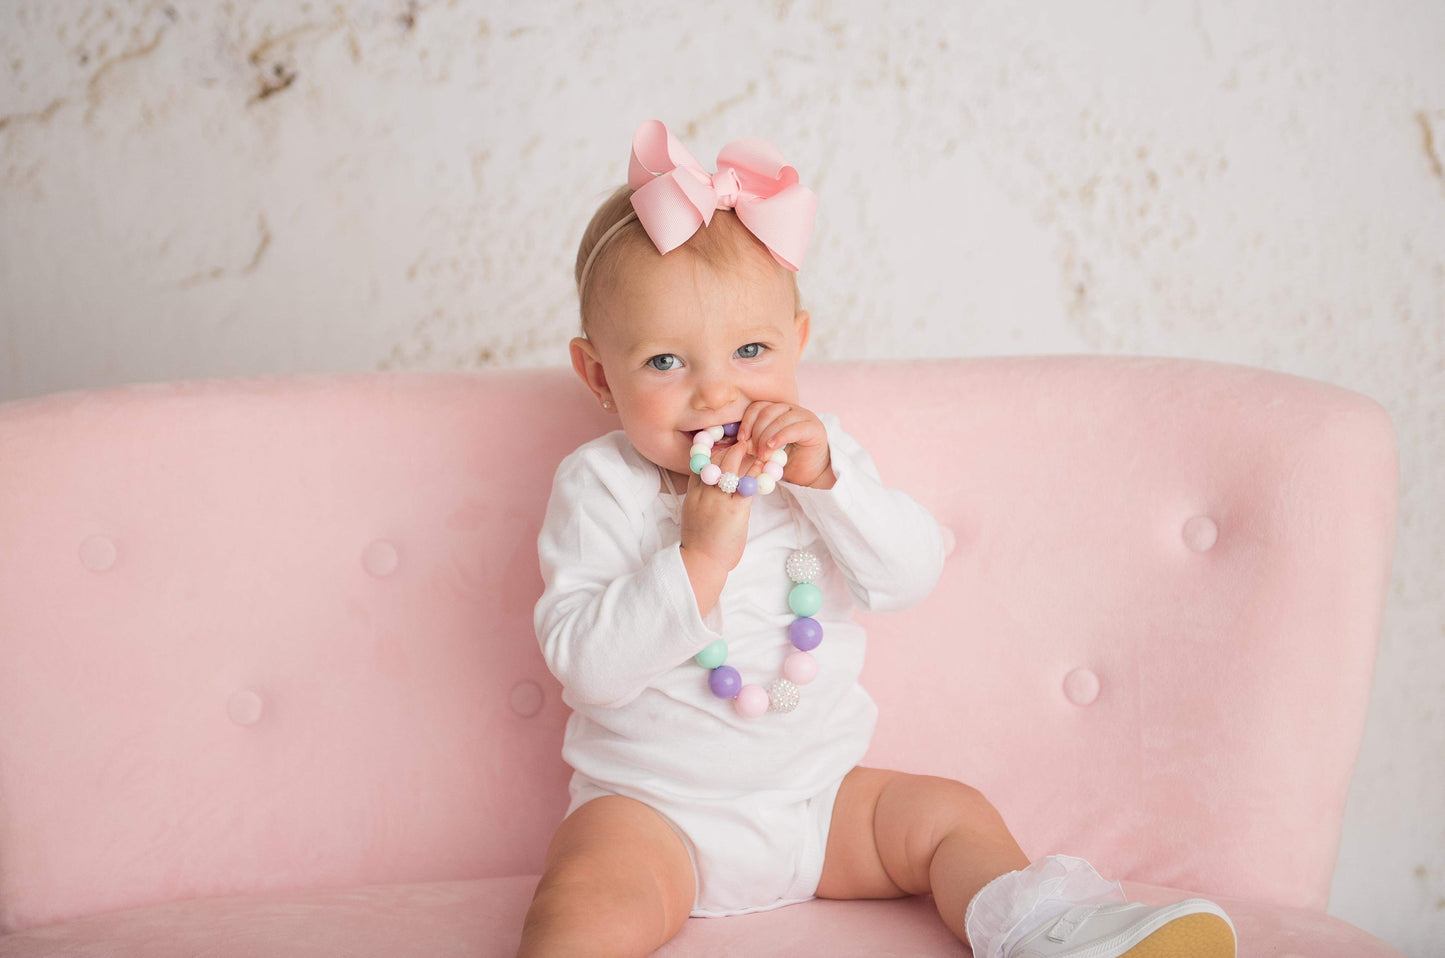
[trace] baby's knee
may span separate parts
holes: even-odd
[[[533,902],[534,907],[549,913],[564,914],[571,912],[600,915],[629,910],[640,911],[659,898],[657,884],[649,870],[642,868],[624,869],[613,867],[613,863],[584,859],[554,861],[538,883]]]
[[[646,888],[636,881],[605,879],[596,873],[564,868],[545,875],[539,883],[525,920],[519,957],[567,955],[589,958],[630,958],[649,954],[669,937],[656,919],[658,912]]]
[[[579,858],[554,861],[540,880],[526,918],[521,955],[574,955],[595,958],[650,954],[675,934],[688,915],[674,915],[666,892],[651,869],[644,867],[619,868],[616,863]]]
[[[960,828],[971,831],[990,831],[1003,827],[1002,817],[990,800],[977,788],[955,780],[937,776],[920,775],[911,777],[911,788],[894,789],[892,794],[883,797],[906,803],[908,807],[900,817],[919,826],[917,839],[933,846],[946,835]]]

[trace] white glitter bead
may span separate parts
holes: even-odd
[[[758,487],[759,494],[766,495],[771,494],[776,488],[776,481],[773,477],[766,474],[763,474],[757,477]]]
[[[769,699],[769,710],[784,713],[793,711],[799,703],[800,695],[798,687],[788,679],[780,678],[769,685],[767,691]]]
[[[816,556],[807,550],[797,550],[790,555],[786,561],[785,570],[788,577],[794,583],[811,583],[821,572],[821,564]]]
[[[724,472],[721,476],[718,482],[718,489],[726,493],[734,493],[737,489],[740,477],[735,474],[728,472]]]

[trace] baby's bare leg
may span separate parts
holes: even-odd
[[[963,923],[969,901],[986,884],[999,875],[1028,866],[1029,862],[993,806],[977,790],[946,778],[859,767],[846,776],[835,803],[817,897],[842,899],[899,897],[932,892],[941,918],[960,940],[967,941]]]
[[[630,798],[608,795],[580,805],[558,828],[548,849],[545,868],[526,919],[518,958],[605,958],[634,958],[649,955],[678,932],[691,911],[695,895],[695,881],[690,858],[681,839],[653,809]]]

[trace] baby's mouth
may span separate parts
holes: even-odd
[[[737,422],[723,424],[717,424],[734,434],[732,435],[725,434],[721,439],[714,440],[714,448],[725,448],[734,444],[738,441],[736,438],[737,427],[741,425]],[[703,427],[700,429],[683,431],[684,435],[688,437],[689,441],[699,433],[711,427]]]

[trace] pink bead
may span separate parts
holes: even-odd
[[[784,663],[783,673],[786,678],[797,685],[806,685],[816,678],[818,671],[818,665],[816,660],[809,652],[797,651],[788,656]]]
[[[695,434],[693,438],[693,445],[703,446],[710,449],[714,446],[715,441],[711,434],[704,430]]]
[[[714,463],[708,463],[701,471],[699,475],[702,482],[710,486],[715,485],[719,482],[722,472],[721,467]]]
[[[777,480],[782,480],[784,469],[782,465],[776,462],[769,461],[763,466],[763,472]]]
[[[734,700],[735,709],[742,716],[746,718],[755,718],[761,716],[768,710],[770,701],[766,690],[756,685],[744,685]]]

